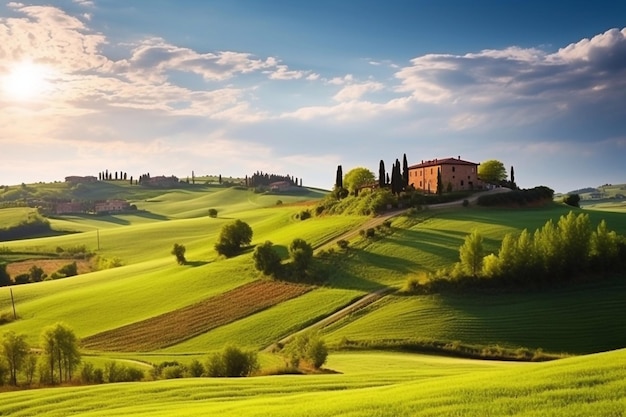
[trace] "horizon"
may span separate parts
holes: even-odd
[[[62,181],[70,175],[95,175],[104,170],[180,177],[214,175],[229,178],[259,171],[302,178],[304,186],[332,190],[338,164],[346,172],[361,165],[376,173],[381,158],[387,168],[406,153],[410,166],[420,161],[456,157],[478,163],[491,159],[501,160],[508,171],[514,165],[517,184],[524,189],[544,184],[559,194],[604,184],[626,184],[623,156],[626,152],[626,29],[623,22],[626,4],[608,1],[569,4],[483,0],[470,4],[457,0],[437,3],[401,0],[385,2],[367,0],[355,5],[324,0],[311,4],[243,0],[236,2],[159,2],[130,5],[122,1],[59,0],[55,1],[9,2],[0,7],[0,175],[0,185]]]

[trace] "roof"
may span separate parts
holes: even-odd
[[[463,160],[459,158],[446,158],[444,159],[437,159],[426,161],[422,161],[422,163],[410,166],[409,165],[409,169],[413,169],[431,167],[443,165],[466,165],[477,166],[480,164],[472,162]]]

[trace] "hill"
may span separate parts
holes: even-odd
[[[584,354],[626,347],[626,313],[621,307],[626,291],[622,274],[542,292],[491,293],[475,292],[408,296],[397,292],[411,278],[420,278],[456,261],[464,237],[473,230],[481,230],[487,250],[496,250],[505,234],[535,228],[572,210],[557,204],[535,208],[507,209],[452,206],[447,208],[409,212],[377,226],[366,216],[322,216],[301,220],[300,214],[323,194],[317,191],[293,195],[261,193],[236,188],[200,187],[193,189],[160,190],[146,198],[133,198],[137,211],[100,216],[86,215],[56,216],[49,221],[57,235],[3,242],[0,258],[11,261],[53,253],[59,248],[85,247],[101,260],[117,260],[118,266],[63,279],[12,287],[20,320],[0,326],[0,330],[26,334],[28,342],[36,347],[42,328],[60,320],[68,324],[85,343],[86,361],[101,366],[112,359],[145,362],[202,360],[230,343],[259,351],[346,306],[371,291],[386,289],[390,294],[321,330],[333,352],[328,367],[346,375],[317,375],[293,380],[293,402],[302,396],[324,395],[314,386],[342,387],[367,404],[356,389],[367,387],[384,392],[390,390],[406,401],[413,413],[427,400],[408,399],[408,392],[431,389],[419,381],[443,378],[446,374],[467,375],[467,385],[454,385],[450,379],[432,394],[447,398],[446,384],[470,396],[477,381],[498,379],[502,367],[502,385],[507,378],[522,378],[517,369],[547,369],[548,380],[567,368],[552,372],[551,368],[484,362],[470,362],[425,358],[400,354],[336,353],[342,349],[395,349],[420,350],[425,345],[436,344],[495,351],[502,349],[519,350],[521,358],[542,351]],[[247,221],[254,231],[253,245],[270,240],[285,259],[290,241],[301,237],[318,248],[319,270],[327,278],[323,285],[302,287],[302,291],[287,291],[261,277],[254,268],[251,250],[231,259],[218,257],[213,247],[222,226],[236,219]],[[179,382],[160,382],[153,386],[198,398],[206,398],[205,391],[219,387],[228,399],[241,388],[236,381],[195,380]],[[293,377],[256,378],[248,388],[250,402],[273,403],[259,395],[276,391]],[[621,212],[588,211],[594,225],[605,219],[613,230],[626,235],[626,216]],[[396,363],[416,365],[418,371],[379,369],[367,378],[359,367],[364,363]],[[163,407],[164,416],[176,400],[155,395],[154,406],[121,408],[120,414],[148,412]],[[91,387],[81,392],[98,395],[114,409],[115,387]],[[170,252],[174,243],[185,244],[188,265],[178,266]],[[219,400],[189,408],[189,414],[223,410]],[[280,368],[284,360],[267,352],[260,355],[265,369]],[[99,413],[88,401],[78,407],[69,389],[66,406],[87,413]],[[44,391],[29,394],[33,400],[31,414],[50,402]],[[0,288],[0,313],[11,312],[11,298],[6,288]],[[332,408],[310,406],[311,414],[330,415]],[[29,395],[4,393],[0,396],[21,403]],[[235,407],[244,415],[256,412],[245,401]],[[337,238],[351,235],[348,249],[338,249]],[[383,394],[375,394],[391,410],[400,411],[400,402],[387,403]],[[350,232],[362,227],[373,229],[372,237]],[[350,413],[352,401],[333,393],[347,406],[341,410]],[[144,401],[142,385],[137,387],[135,401]],[[579,366],[598,366],[595,356]],[[208,208],[217,208],[218,217],[209,217]],[[375,402],[370,411],[385,413]],[[274,403],[278,415],[288,409]],[[519,388],[532,393],[533,384]],[[572,380],[585,381],[582,373]],[[451,410],[462,406],[452,401]],[[542,378],[543,370],[531,377]]]

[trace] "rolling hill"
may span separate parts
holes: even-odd
[[[0,243],[0,260],[14,261],[23,256],[38,257],[59,249],[84,246],[102,259],[118,259],[121,266],[68,278],[12,287],[20,320],[0,326],[0,333],[9,330],[26,335],[29,343],[36,346],[42,328],[61,320],[69,325],[84,342],[86,360],[98,363],[112,359],[149,361],[202,359],[231,342],[258,351],[346,306],[371,291],[388,288],[392,293],[321,330],[330,347],[389,348],[424,340],[480,346],[587,354],[626,347],[626,312],[622,307],[626,289],[623,274],[542,292],[442,294],[415,296],[393,294],[412,277],[421,277],[458,260],[458,249],[467,233],[480,229],[488,250],[496,250],[505,233],[534,229],[572,209],[559,205],[522,209],[448,208],[396,216],[388,227],[379,227],[373,240],[354,234],[347,252],[333,245],[325,246],[329,262],[323,270],[327,279],[323,284],[291,291],[261,277],[254,267],[251,252],[229,259],[219,257],[213,247],[222,226],[238,218],[250,224],[254,232],[252,245],[271,240],[284,258],[293,238],[303,238],[317,248],[369,222],[368,216],[322,216],[300,221],[299,214],[324,194],[316,190],[290,195],[262,194],[242,189],[207,186],[148,191],[124,185],[107,184],[99,195],[95,184],[82,191],[93,197],[126,196],[139,210],[122,214],[54,216],[50,221],[54,235]],[[256,378],[251,382],[200,380],[158,382],[126,386],[138,406],[117,407],[116,388],[107,386],[0,394],[8,403],[24,404],[24,413],[37,413],[59,399],[58,415],[77,413],[98,415],[99,407],[83,399],[92,395],[112,413],[167,414],[180,405],[172,396],[146,393],[171,391],[194,399],[186,405],[187,415],[230,411],[239,415],[253,415],[267,409],[281,416],[308,397],[314,401],[302,409],[313,415],[333,415],[338,411],[360,415],[432,414],[451,410],[478,416],[479,396],[505,398],[518,383],[524,398],[520,413],[549,409],[531,402],[532,395],[545,390],[547,404],[553,404],[557,416],[572,410],[557,400],[562,390],[592,395],[587,387],[596,386],[604,412],[623,405],[614,395],[620,370],[611,368],[610,361],[623,360],[623,351],[544,364],[528,365],[441,359],[393,353],[364,353],[332,353],[327,367],[345,374]],[[618,212],[588,211],[594,225],[604,218],[612,229],[626,235],[626,214]],[[170,252],[174,243],[185,244],[188,265],[178,266]],[[0,287],[0,314],[12,311],[8,289]],[[294,378],[284,404],[265,394],[279,391]],[[607,369],[607,378],[589,374],[594,383],[587,386],[586,366]],[[0,208],[0,219],[7,223],[24,214]],[[493,404],[493,416],[516,405],[503,400]],[[264,364],[280,364],[282,360],[263,353]],[[5,405],[0,411],[19,414],[20,407]],[[331,397],[338,401],[332,406],[318,400]],[[208,208],[217,208],[218,218],[209,217]],[[363,363],[373,363],[373,371],[367,375]],[[415,392],[430,392],[432,397],[410,395]],[[559,378],[568,374],[573,388]],[[462,393],[458,400],[449,397],[454,390]],[[358,401],[371,405],[357,411]],[[241,390],[244,396],[227,406]],[[487,380],[486,389],[474,386]],[[332,394],[340,387],[347,392]],[[163,323],[174,323],[171,331]],[[223,392],[214,396],[206,390]]]

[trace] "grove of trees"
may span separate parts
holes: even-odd
[[[490,283],[520,286],[532,286],[572,280],[582,274],[605,273],[619,269],[626,258],[626,239],[609,230],[605,221],[601,221],[594,230],[591,225],[588,215],[583,213],[577,215],[571,212],[565,216],[561,216],[557,224],[550,220],[541,228],[532,233],[525,229],[518,235],[506,234],[497,253],[484,254],[481,234],[474,232],[467,236],[459,250],[460,260],[451,270],[437,272],[435,279],[464,280],[468,278]]]

